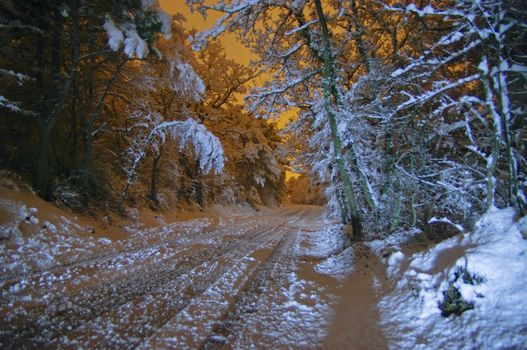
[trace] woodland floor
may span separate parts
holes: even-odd
[[[265,209],[255,213],[189,221],[188,225],[162,225],[141,230],[118,242],[45,268],[27,268],[23,271],[2,276],[0,306],[0,343],[2,348],[97,348],[128,349],[199,348],[208,349],[231,348],[371,348],[380,349],[386,347],[378,323],[377,303],[384,271],[377,258],[361,245],[354,246],[354,271],[343,278],[346,262],[327,260],[342,242],[318,242],[320,232],[327,231],[329,223],[323,219],[322,208],[311,206],[288,206],[278,209]]]

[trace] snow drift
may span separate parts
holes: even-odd
[[[429,250],[412,255],[409,259],[403,258],[401,252],[394,253],[395,257],[389,260],[388,272],[398,280],[394,290],[382,299],[379,306],[381,313],[381,322],[391,348],[404,349],[517,349],[524,348],[527,343],[527,253],[527,241],[522,236],[527,230],[527,217],[515,222],[513,208],[503,209],[492,208],[479,220],[473,233],[453,237],[440,243]],[[463,301],[474,307],[458,315],[442,316],[439,306],[444,303],[445,293],[449,288],[457,290]],[[465,272],[461,279],[460,270]]]

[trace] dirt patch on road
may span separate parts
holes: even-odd
[[[387,344],[379,324],[380,318],[377,305],[380,298],[389,289],[385,274],[385,268],[377,256],[361,243],[354,243],[352,251],[354,263],[354,271],[340,284],[340,302],[336,307],[333,321],[329,329],[327,338],[324,345],[324,349],[387,349]]]

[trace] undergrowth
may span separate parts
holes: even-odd
[[[477,285],[483,282],[484,278],[476,274],[473,274],[468,271],[466,267],[458,266],[453,274],[453,278],[449,283],[448,288],[442,292],[443,296],[443,301],[438,304],[442,317],[448,317],[453,314],[459,316],[466,311],[474,309],[474,303],[469,301],[465,300],[455,284],[461,279],[461,282],[470,285]]]

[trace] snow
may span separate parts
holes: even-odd
[[[289,36],[294,34],[300,31],[302,31],[309,27],[311,25],[315,24],[319,22],[318,19],[316,19],[312,20],[307,22],[303,25],[286,32],[285,35],[285,36]]]
[[[378,306],[380,331],[391,349],[468,349],[523,348],[527,341],[527,271],[527,243],[522,234],[527,234],[527,216],[518,220],[513,210],[492,208],[478,221],[474,232],[459,234],[420,252],[409,252],[399,247],[421,232],[397,232],[385,239],[368,242],[362,251],[354,244],[347,243],[340,224],[320,218],[321,209],[302,209],[285,219],[267,208],[256,214],[226,208],[219,218],[205,218],[167,224],[163,219],[156,226],[145,226],[137,210],[130,210],[131,225],[123,228],[126,239],[119,240],[91,234],[89,227],[66,215],[51,218],[40,205],[0,197],[0,206],[12,220],[1,225],[0,255],[2,299],[7,325],[16,327],[17,322],[37,322],[33,310],[43,309],[38,322],[50,334],[41,336],[52,347],[98,348],[172,346],[194,348],[206,339],[235,348],[312,348],[322,346],[330,325],[332,313],[339,308],[335,285],[348,293],[354,293],[344,284],[352,271],[356,282],[369,281],[360,279],[361,263],[373,263],[364,253],[369,249],[381,257],[379,267],[387,275],[377,274],[371,276],[371,293],[380,296],[379,304],[366,304],[364,310]],[[443,292],[452,285],[457,288],[466,301],[474,303],[475,308],[457,316],[442,317],[438,304],[443,301]],[[211,333],[233,307],[237,309],[227,334]],[[69,327],[79,321],[78,327],[65,332],[53,317],[58,313],[68,315],[64,322]],[[456,277],[463,268],[474,278],[472,283]],[[99,296],[107,294],[113,297],[99,300]]]
[[[481,74],[487,75],[489,72],[489,70],[487,58],[485,55],[482,60],[478,66],[478,69],[483,73]]]
[[[329,235],[324,235],[325,230],[317,224],[308,229],[307,222],[303,220],[297,223],[299,231],[292,247],[286,247],[283,256],[272,263],[269,267],[269,276],[259,282],[254,288],[258,291],[258,294],[244,296],[244,302],[241,310],[250,310],[243,313],[235,326],[235,330],[243,336],[230,337],[228,344],[233,348],[319,348],[327,334],[327,327],[330,320],[332,305],[336,304],[336,297],[330,293],[323,285],[310,278],[306,278],[305,273],[306,266],[295,259],[295,255],[306,258],[304,240],[309,236],[316,236],[322,234],[329,239]],[[322,237],[321,242],[326,239]]]
[[[303,243],[297,247],[296,254],[302,256],[306,259],[318,261],[315,265],[315,270],[320,273],[342,279],[352,272],[354,259],[352,247],[347,246],[345,237],[342,233],[342,225],[334,223],[326,222],[326,227],[321,230],[306,230],[301,232],[299,242]]]
[[[75,222],[64,217],[58,218],[58,226],[45,219],[40,227],[37,207],[28,207],[23,203],[11,200],[1,199],[0,204],[2,208],[13,215],[13,220],[0,226],[3,238],[9,239],[9,244],[3,243],[0,247],[1,252],[0,257],[0,270],[3,276],[11,276],[29,271],[49,268],[65,260],[74,259],[95,253],[91,249],[97,249],[106,243],[89,236],[78,236],[71,233],[75,230],[79,231],[86,230]],[[25,232],[30,230],[27,225],[32,225],[35,233],[29,237]]]
[[[119,30],[112,19],[108,16],[107,15],[105,22],[103,26],[107,33],[108,37],[108,44],[110,48],[114,51],[116,51],[120,49],[122,43],[124,40],[124,36],[121,30]]]
[[[160,7],[158,7],[158,10],[157,15],[162,25],[161,27],[161,31],[164,35],[167,40],[171,39],[172,38],[172,34],[171,30],[172,30],[171,26],[172,22],[172,17],[167,13],[163,11],[162,11]]]
[[[419,17],[424,17],[422,16],[434,14],[436,13],[436,10],[430,5],[425,6],[423,9],[419,9],[414,5],[416,4],[411,4],[406,7],[406,11],[411,12],[417,13]]]
[[[405,256],[403,255],[405,254],[400,251],[396,251],[389,256],[387,263],[387,270],[388,276],[392,277],[393,276],[398,272],[400,268]]]
[[[216,173],[220,173],[223,169],[225,160],[223,150],[221,143],[217,137],[206,129],[204,125],[199,123],[190,118],[184,121],[161,122],[153,131],[163,137],[165,130],[169,132],[172,138],[180,141],[181,150],[189,144],[193,144],[195,156],[199,162],[201,170],[206,174],[210,173],[213,169]]]
[[[433,98],[449,90],[457,88],[461,86],[469,83],[473,81],[481,78],[480,74],[474,74],[469,76],[462,78],[452,82],[449,82],[440,87],[430,91],[424,93],[415,97],[404,91],[402,91],[408,98],[406,101],[399,105],[396,109],[397,112],[404,110],[416,104],[421,104],[431,100]]]
[[[19,73],[20,72],[15,72],[11,70],[0,68],[0,74],[3,74],[16,80],[18,86],[22,86],[25,82],[32,81],[36,80],[35,79],[25,74]]]
[[[37,114],[31,111],[23,110],[25,109],[20,108],[17,102],[12,101],[1,95],[0,96],[0,107],[6,108],[12,112],[17,113],[28,116],[37,116]]]
[[[107,34],[109,47],[114,51],[118,51],[123,46],[124,53],[130,58],[137,58],[141,59],[146,58],[149,53],[149,48],[147,42],[139,36],[132,17],[119,24],[115,23],[109,14],[106,17],[103,27]],[[161,33],[168,39],[172,38],[171,25],[172,19],[170,15],[163,11],[157,0],[143,0],[141,4],[143,11],[150,10],[155,12],[159,21],[161,24]]]
[[[257,185],[263,188],[265,185],[265,177],[257,175],[258,176],[254,176],[254,179]]]
[[[514,221],[514,212],[511,208],[505,209],[491,208],[477,223],[475,232],[456,236],[442,242],[431,249],[415,254],[408,258],[409,264],[405,270],[396,274],[398,279],[392,292],[383,297],[379,305],[381,312],[381,323],[391,348],[404,349],[468,349],[523,348],[527,342],[527,293],[525,289],[527,282],[527,241],[521,236],[521,230],[525,230],[525,217],[521,223]],[[476,309],[466,311],[459,316],[452,315],[448,318],[442,317],[438,304],[443,301],[443,293],[451,283],[456,287],[466,301],[474,303]],[[455,281],[455,275],[460,268],[465,269],[473,276],[477,276],[480,281],[473,284],[468,283],[459,278]],[[404,260],[402,253],[397,251],[388,260],[388,269]]]
[[[138,34],[134,29],[126,30],[126,38],[124,41],[124,51],[127,56],[131,58],[135,57],[141,59],[146,58],[149,52],[148,45]]]
[[[449,34],[440,39],[439,44],[442,45],[449,45],[456,42],[460,41],[464,36],[462,35],[464,34],[459,31],[454,31],[453,33],[449,33]]]
[[[197,102],[201,102],[202,98],[206,91],[204,83],[198,75],[190,64],[186,63],[175,63],[175,62],[171,64],[171,76],[174,77],[174,65],[179,73],[179,81],[173,83],[172,88],[176,91],[188,97]]]
[[[428,222],[429,224],[436,223],[446,223],[455,227],[458,231],[463,232],[464,232],[464,230],[462,226],[453,222],[449,219],[445,217],[440,218],[434,217],[432,217]]]

